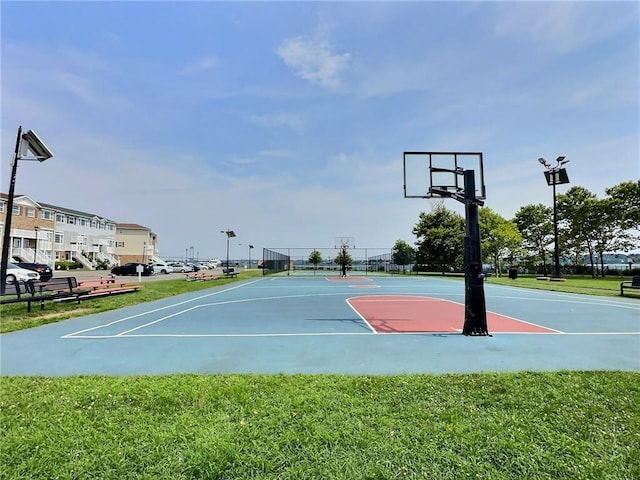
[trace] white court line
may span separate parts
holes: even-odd
[[[253,281],[208,294],[199,296],[194,298],[173,304],[144,312],[107,323],[81,330],[68,334],[62,336],[61,338],[66,338],[86,332],[113,325],[125,321],[144,316],[153,313],[196,301],[198,300],[230,291],[261,281],[263,279],[259,279]]]
[[[339,293],[304,294],[266,297],[232,300],[200,304],[171,314],[115,335],[116,336],[122,336],[129,332],[134,331],[182,314],[189,311],[199,308],[230,304],[282,299],[324,296],[341,296],[345,293]],[[82,338],[79,334],[102,328],[111,326],[124,321],[129,320],[177,306],[214,295],[214,294],[209,294],[186,301],[181,302],[127,317],[104,324],[85,329],[62,336],[61,338]],[[225,292],[240,287],[235,287],[223,291]],[[222,291],[215,294],[222,293]]]
[[[430,297],[422,297],[418,295],[403,295],[406,297],[411,297],[411,300],[399,299],[387,299],[381,301],[395,302],[416,301],[442,301],[452,303],[460,306],[465,307],[464,303],[454,301],[442,298]],[[524,320],[500,313],[494,312],[486,309],[486,313],[490,313],[496,315],[521,323],[527,324],[532,326],[550,331],[554,333],[565,333],[561,331],[547,326],[538,324]],[[350,299],[364,300],[365,302],[370,300],[375,301],[379,298],[398,296],[404,296],[400,295],[384,294],[386,295],[376,295],[353,297],[346,299],[348,303]]]
[[[119,334],[111,335],[78,335],[67,338],[71,339],[111,339],[134,338],[246,338],[279,337],[348,336],[371,336],[373,333],[365,332],[305,332],[301,333],[265,333],[243,334],[138,334],[123,336]],[[609,336],[640,335],[640,332],[555,332],[552,331],[548,332],[493,332],[490,336],[513,335],[548,335],[571,336]],[[425,336],[442,335],[454,335],[464,337],[460,330],[457,333],[433,331],[431,332],[385,332],[377,335],[421,335]],[[475,336],[469,336],[469,338],[475,338]]]

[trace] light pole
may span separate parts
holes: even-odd
[[[562,278],[560,266],[558,235],[557,205],[556,190],[556,185],[569,183],[568,176],[566,170],[563,166],[570,161],[563,156],[559,156],[556,160],[557,164],[553,167],[543,158],[538,159],[539,163],[543,165],[547,170],[544,172],[547,184],[553,186],[553,215],[554,237],[554,259],[555,265],[553,278],[558,279]]]
[[[230,238],[236,237],[236,233],[232,230],[228,230],[226,231],[220,231],[220,233],[222,233],[226,234],[227,238],[226,259],[226,268],[229,268],[229,248]]]
[[[249,250],[248,267],[250,270],[251,266],[251,250],[255,247],[252,245],[250,245],[248,246]]]
[[[34,227],[35,233],[35,241],[34,254],[34,258],[33,263],[36,263],[37,259],[38,238],[38,235],[39,227],[37,226]]]
[[[15,149],[13,159],[5,222],[0,267],[0,291],[3,295],[6,290],[6,282],[7,266],[9,255],[9,248],[11,239],[10,235],[17,168],[18,160],[29,160],[42,162],[52,157],[53,154],[32,130],[22,133],[21,125],[18,130]],[[26,156],[30,151],[32,156]]]

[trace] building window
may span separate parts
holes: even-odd
[[[83,218],[80,218],[79,221],[79,225],[82,226],[87,226],[87,220]]]
[[[0,212],[5,212],[5,206],[6,202],[2,201],[0,201]]]
[[[60,214],[56,214],[56,222],[63,223],[65,223],[65,219],[64,215]]]
[[[18,205],[14,205],[12,209],[12,216],[18,216],[20,215],[21,207]]]
[[[123,241],[118,241],[120,242],[116,242],[116,247],[119,247],[124,248],[125,244],[125,242]]]
[[[27,217],[30,218],[35,218],[36,216],[36,210],[33,208],[27,208]]]
[[[42,210],[42,218],[46,220],[53,220],[54,218],[54,213],[50,210]]]
[[[97,226],[97,222],[94,220],[92,220],[91,223],[91,228],[96,228]]]
[[[71,225],[74,225],[76,221],[76,218],[68,215],[66,218],[67,223]]]
[[[56,232],[55,235],[55,242],[56,246],[62,246],[64,242],[64,233],[60,232]]]

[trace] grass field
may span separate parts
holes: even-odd
[[[2,417],[1,478],[12,479],[355,479],[635,479],[640,478],[640,373],[561,372],[519,374],[375,376],[244,375],[143,377],[3,378],[1,399]]]

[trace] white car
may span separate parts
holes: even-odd
[[[26,281],[36,281],[40,280],[40,276],[37,272],[30,270],[22,268],[12,263],[7,263],[6,283],[13,283],[17,281],[21,282]]]
[[[162,262],[157,262],[153,264],[153,269],[155,274],[166,274],[173,273],[174,271],[173,267],[172,267],[166,263]]]
[[[193,271],[193,267],[189,265],[185,265],[184,263],[172,263],[171,265],[174,272],[184,273]]]

